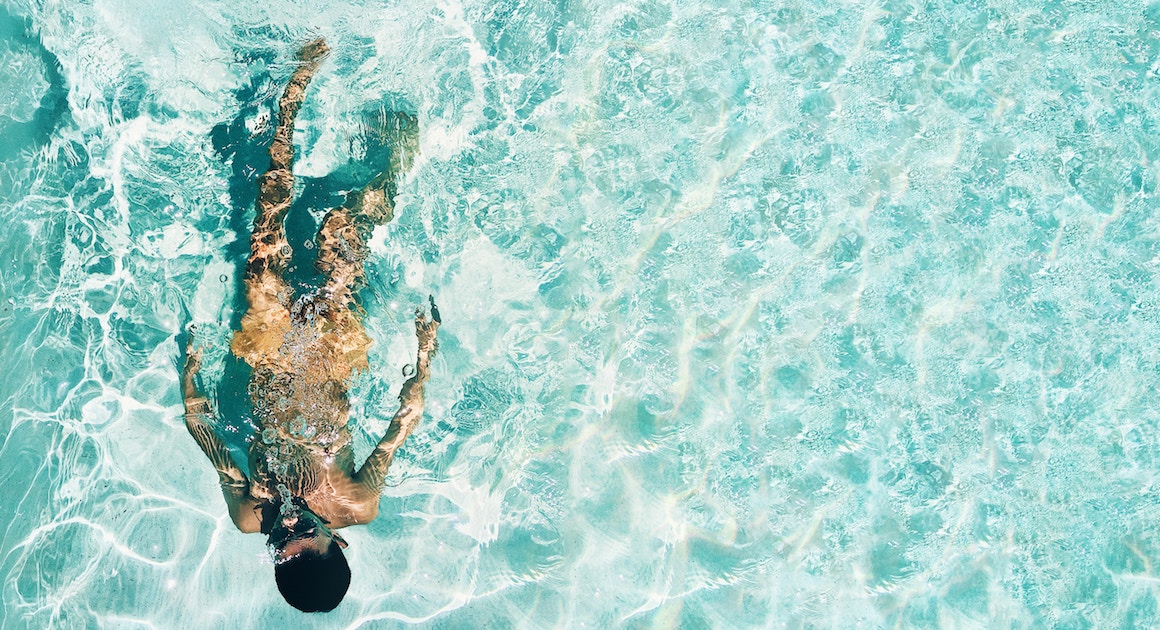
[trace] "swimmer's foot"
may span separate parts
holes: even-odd
[[[296,59],[301,62],[310,64],[319,62],[329,54],[329,48],[324,38],[319,37],[307,43],[300,48],[296,55]]]
[[[390,170],[396,183],[403,174],[409,171],[419,150],[419,130],[417,117],[408,113],[392,111],[387,113],[383,122],[384,133],[391,145],[391,157]]]
[[[367,184],[366,190],[381,190],[388,197],[387,202],[392,203],[400,180],[410,170],[419,151],[419,129],[417,117],[409,113],[384,109],[380,109],[364,123],[364,131],[372,145],[385,146],[389,152],[389,159],[384,169]]]

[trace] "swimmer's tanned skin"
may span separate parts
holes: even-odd
[[[263,434],[252,442],[248,455],[250,474],[247,478],[213,430],[212,407],[196,385],[201,353],[189,346],[182,377],[186,426],[217,471],[232,520],[242,532],[266,532],[276,553],[278,584],[288,602],[303,610],[331,610],[341,599],[350,577],[340,550],[345,544],[334,529],[368,522],[376,517],[381,492],[391,459],[419,421],[424,409],[424,385],[428,379],[440,319],[432,299],[430,320],[420,312],[414,320],[418,346],[414,374],[401,386],[401,405],[382,440],[361,467],[355,466],[347,424],[349,415],[348,387],[353,375],[368,368],[367,351],[371,343],[362,326],[354,294],[365,281],[363,265],[371,230],[393,218],[397,178],[410,168],[417,145],[417,120],[408,114],[390,113],[382,123],[393,144],[390,164],[363,189],[349,193],[342,205],[327,212],[319,231],[316,267],[326,278],[319,290],[297,298],[283,276],[292,253],[282,224],[293,198],[292,138],[295,119],[311,78],[329,50],[320,38],[305,45],[297,54],[298,64],[279,102],[278,124],[270,150],[270,167],[260,179],[260,191],[245,278],[247,308],[230,350],[252,368],[249,388],[253,417]],[[326,601],[310,601],[342,578],[341,591]],[[331,570],[340,559],[346,577],[332,578]]]

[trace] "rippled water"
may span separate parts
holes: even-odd
[[[1156,185],[1160,147],[1160,6],[1085,2],[581,2],[289,3],[8,0],[0,10],[0,330],[6,377],[0,381],[3,627],[380,627],[419,621],[440,627],[1146,627],[1158,624],[1160,309]],[[365,302],[374,368],[356,384],[356,453],[363,455],[384,431],[413,348],[410,313],[433,292],[444,317],[426,418],[394,464],[376,523],[345,530],[354,579],[348,599],[330,616],[302,617],[277,595],[262,536],[239,534],[230,523],[212,471],[180,422],[176,337],[191,315],[207,348],[207,381],[220,380],[238,310],[240,273],[271,111],[297,44],[321,33],[335,50],[313,83],[297,129],[302,200],[290,225],[300,233],[365,172],[365,120],[382,106],[418,112],[422,155],[402,187],[399,217],[376,233]]]

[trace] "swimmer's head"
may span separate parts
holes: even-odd
[[[283,510],[270,533],[269,543],[275,555],[275,576],[278,589],[288,603],[303,612],[326,612],[332,610],[341,602],[349,587],[351,576],[349,566],[341,550],[348,545],[341,537],[326,526],[325,521],[302,505],[296,510]]]

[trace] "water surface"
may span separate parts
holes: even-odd
[[[616,1],[375,3],[98,0],[68,3],[9,0],[0,11],[0,335],[7,377],[0,379],[0,569],[4,627],[320,627],[739,627],[1148,627],[1156,625],[1160,517],[1157,489],[1160,350],[1157,184],[1160,22],[1158,5],[1075,2]],[[328,203],[372,168],[366,121],[378,108],[408,108],[420,117],[422,156],[402,186],[397,220],[376,232],[364,299],[375,367],[356,384],[356,453],[366,454],[385,429],[413,347],[411,312],[434,293],[444,319],[425,420],[395,461],[376,523],[346,530],[354,581],[345,603],[329,616],[302,617],[277,595],[262,537],[234,531],[209,466],[181,424],[176,338],[190,318],[198,323],[211,388],[223,374],[270,115],[298,44],[322,34],[335,50],[314,81],[297,127],[301,196],[292,227],[305,235]]]

